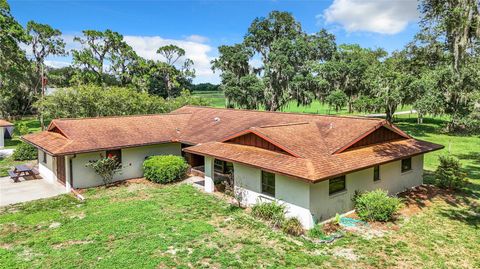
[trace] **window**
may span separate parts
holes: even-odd
[[[224,173],[225,166],[225,162],[221,160],[215,159],[214,162],[214,171],[220,173]]]
[[[45,164],[47,164],[47,156],[46,152],[43,152],[42,150],[43,155],[42,153],[42,162]]]
[[[346,188],[346,177],[344,176],[339,176],[341,177],[334,178],[329,180],[329,195],[331,195],[345,190]]]
[[[275,174],[263,171],[262,172],[262,193],[275,197]]]
[[[375,166],[374,169],[374,175],[373,180],[376,181],[380,180],[380,166]]]
[[[412,170],[411,162],[411,158],[406,158],[408,159],[402,159],[401,164],[401,171],[402,173],[405,172]]]
[[[122,160],[121,149],[117,150],[110,150],[106,151],[106,157],[109,158],[115,157],[119,163],[122,163]]]

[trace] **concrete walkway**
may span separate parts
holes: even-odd
[[[0,149],[0,158],[6,158],[12,155],[14,151],[14,149]]]
[[[45,198],[56,196],[62,194],[67,193],[65,187],[58,183],[51,184],[42,179],[23,180],[22,177],[20,182],[15,183],[8,177],[0,178],[0,206],[4,206],[17,203],[35,200]]]

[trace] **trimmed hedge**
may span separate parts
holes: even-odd
[[[188,165],[184,159],[179,156],[167,155],[165,156],[152,156],[145,160],[143,164],[144,174],[145,178],[149,180],[154,182],[163,184],[172,182],[183,178],[187,171]]]
[[[38,153],[37,149],[33,146],[29,144],[22,142],[17,147],[13,153],[12,156],[13,159],[18,161],[31,160],[36,159],[38,155]]]
[[[356,198],[355,205],[356,212],[361,219],[365,221],[383,221],[383,222],[391,220],[396,212],[400,209],[401,205],[401,199],[394,197],[389,197],[385,191],[378,189],[378,190],[367,192],[361,194]]]

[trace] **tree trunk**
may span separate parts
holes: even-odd
[[[423,124],[423,114],[419,112],[420,113],[418,113],[417,124]]]

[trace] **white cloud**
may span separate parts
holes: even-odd
[[[185,40],[189,41],[201,43],[204,43],[209,41],[210,40],[206,37],[198,35],[191,35],[185,38],[187,39]]]
[[[162,46],[172,44],[179,46],[185,50],[185,58],[188,58],[194,61],[194,66],[196,73],[195,83],[208,82],[215,83],[219,83],[220,80],[218,72],[213,74],[210,63],[214,58],[216,51],[213,47],[204,42],[208,42],[208,38],[197,35],[191,35],[182,39],[168,39],[157,36],[124,36],[124,40],[134,49],[139,56],[148,59],[164,61],[165,59],[160,55],[156,53],[157,49]],[[47,57],[45,64],[56,68],[68,66],[72,62],[71,55],[63,57],[58,56],[52,57]],[[66,44],[66,50],[79,49],[81,48],[81,44],[73,41],[75,35],[61,35]],[[25,44],[20,45],[27,53],[29,57],[33,57],[31,48]]]
[[[66,61],[49,60],[45,60],[45,65],[51,67],[55,68],[59,68],[66,67],[71,65],[71,63]]]
[[[324,11],[322,15],[318,15],[316,19],[324,19],[326,23],[334,24],[338,24],[343,27],[346,31],[351,32],[363,31],[384,34],[396,34],[404,30],[410,22],[418,20],[419,16],[417,8],[418,3],[417,0],[334,0],[334,2]]]
[[[124,36],[124,40],[136,51],[139,56],[148,59],[164,61],[163,57],[156,53],[158,48],[165,45],[173,44],[182,48],[185,50],[185,57],[193,60],[197,78],[196,81],[218,81],[218,74],[213,73],[210,67],[210,61],[215,58],[210,55],[212,52],[212,47],[209,45],[197,42],[187,40],[165,39],[159,36]]]

